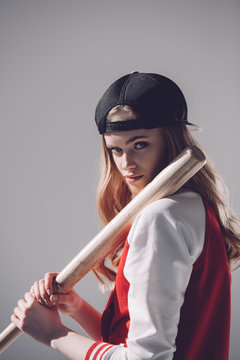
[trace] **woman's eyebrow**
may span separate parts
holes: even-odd
[[[145,139],[149,137],[145,135],[138,135],[136,136],[129,138],[131,139],[126,140],[125,144],[127,145],[133,142],[138,139]],[[111,144],[111,142],[108,144],[106,141],[106,145],[108,148],[115,147],[115,145]]]
[[[139,136],[135,136],[131,138],[126,141],[126,144],[128,144],[135,141],[135,140],[143,138],[147,138],[148,136],[141,135],[143,136],[137,135]]]

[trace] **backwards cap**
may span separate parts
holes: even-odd
[[[134,72],[124,76],[114,82],[106,91],[98,103],[95,114],[95,120],[100,134],[107,132],[132,130],[141,128],[150,129],[168,125],[190,125],[192,129],[197,130],[198,126],[188,122],[187,117],[187,104],[183,94],[179,87],[173,81],[166,77],[158,74]],[[128,120],[113,122],[107,122],[107,117],[109,110],[118,105],[130,105],[137,115],[137,120]]]

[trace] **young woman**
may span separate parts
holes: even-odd
[[[102,285],[107,279],[115,286],[102,315],[88,304],[73,290],[64,295],[54,294],[53,283],[56,273],[47,273],[44,279],[36,282],[14,310],[11,320],[18,327],[39,341],[61,352],[71,359],[117,359],[142,360],[152,359],[171,360],[227,360],[229,348],[230,316],[230,266],[240,259],[240,223],[229,208],[227,195],[224,185],[208,161],[204,167],[174,195],[154,202],[146,207],[136,218],[121,245],[110,257],[111,269],[103,262],[94,271]],[[166,166],[169,162],[187,146],[198,145],[188,130],[197,127],[187,121],[187,105],[181,90],[173,81],[161,75],[135,72],[119,79],[110,86],[99,101],[96,111],[96,121],[99,131],[102,135],[103,155],[102,171],[98,195],[98,208],[101,219],[105,225]],[[85,331],[90,337],[85,337],[64,326],[57,311],[70,315]]]

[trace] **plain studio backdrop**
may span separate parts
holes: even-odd
[[[238,0],[157,0],[84,0],[0,0],[0,170],[0,227],[1,241],[0,264],[0,320],[1,332],[9,323],[11,314],[17,302],[36,280],[40,279],[47,271],[60,271],[87,243],[101,228],[95,203],[101,140],[94,123],[94,112],[97,101],[107,86],[117,78],[134,70],[160,73],[170,77],[180,85],[188,101],[190,121],[199,124],[204,130],[195,136],[208,153],[230,189],[232,203],[237,213],[240,214],[239,165],[239,120],[240,48],[239,44],[240,16],[240,4]],[[1,355],[1,360],[64,359],[62,355],[38,343],[24,334]],[[240,273],[239,269],[232,276],[232,315],[230,360],[239,360],[240,313],[239,309],[240,293],[239,287]],[[94,277],[90,274],[76,286],[81,295],[101,311],[109,294],[102,294]],[[77,329],[69,320],[63,319],[66,324]]]

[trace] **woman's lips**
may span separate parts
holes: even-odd
[[[129,183],[133,183],[138,181],[144,176],[142,175],[128,175],[130,176],[125,176],[125,180]]]

